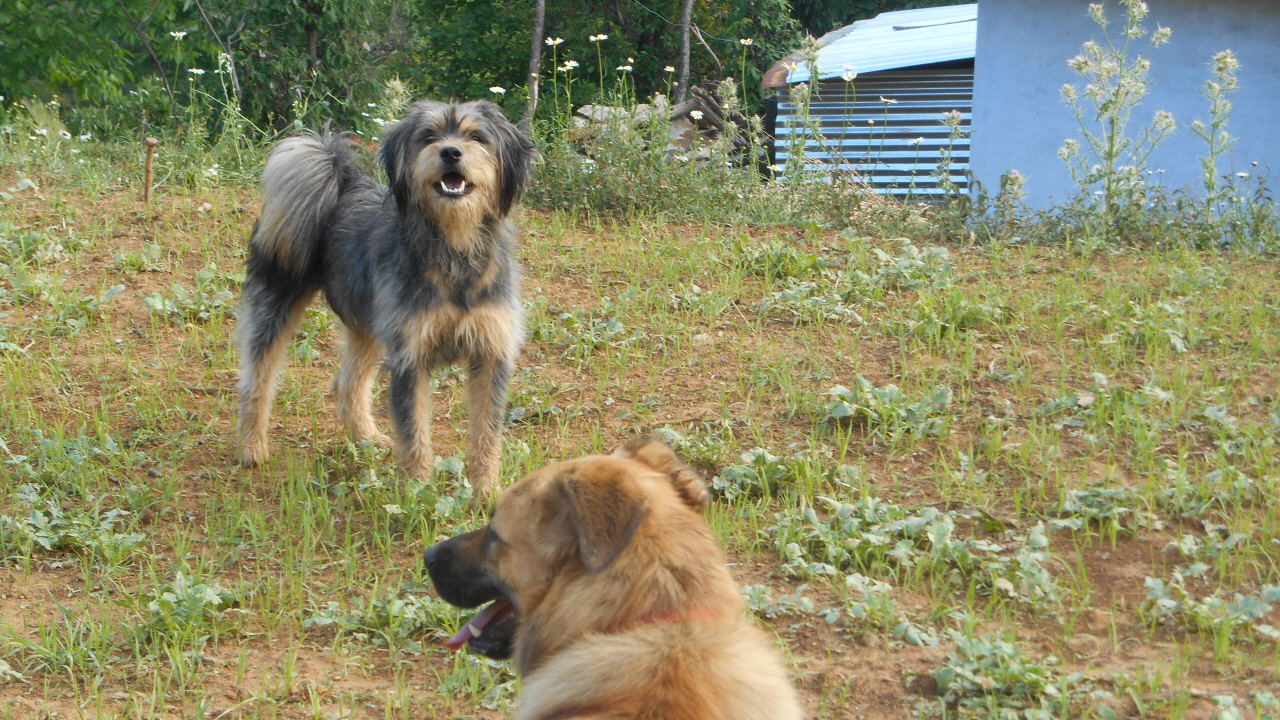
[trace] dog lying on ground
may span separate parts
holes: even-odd
[[[710,499],[703,481],[664,444],[652,440],[605,456],[592,456],[542,467],[506,489],[498,499],[489,526],[432,545],[423,559],[440,598],[466,609],[492,602],[446,644],[456,650],[465,643],[491,657],[513,657],[524,682],[515,720],[797,720],[803,716],[778,652],[768,637],[745,619],[743,601],[701,511]]]
[[[379,155],[390,185],[380,186],[360,167],[347,136],[306,134],[280,141],[271,151],[263,175],[263,209],[252,235],[237,336],[241,360],[239,436],[241,462],[252,467],[266,459],[270,410],[285,351],[313,298],[321,289],[344,326],[345,348],[333,385],[338,414],[356,441],[373,440],[387,447],[392,442],[377,430],[371,410],[371,386],[384,350],[390,375],[390,402],[401,466],[412,476],[426,478],[431,471],[431,369],[442,364],[462,363],[469,373],[467,392],[469,435],[467,467],[475,502],[496,488],[508,384],[523,337],[515,231],[508,218],[528,182],[533,145],[488,101],[453,105],[421,101],[385,133]]]

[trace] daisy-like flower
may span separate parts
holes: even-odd
[[[205,73],[205,70],[198,68],[189,68],[188,71],[191,74],[197,75],[201,75]]]
[[[377,107],[377,103],[369,102],[371,103],[367,103],[367,107],[371,108],[375,108]]]
[[[675,72],[675,68],[669,65],[664,67],[664,72],[671,73]]]
[[[633,67],[632,65],[624,65],[616,67],[616,70],[626,72],[632,71]]]
[[[81,142],[86,142],[92,139],[91,133],[85,133],[76,138]]]
[[[1236,175],[1240,178],[1245,178],[1249,177],[1249,173],[1243,172],[1237,172]]]
[[[496,95],[502,95],[506,93],[506,89],[500,86],[493,86],[489,88],[490,92]]]
[[[547,37],[545,40],[545,44],[552,47],[560,45],[564,42],[563,38],[555,38]]]
[[[917,147],[923,142],[925,138],[919,137],[909,141],[909,145],[914,146],[912,147]]]
[[[171,31],[169,34],[177,41],[181,40],[189,33],[186,31]]]
[[[857,77],[856,67],[852,64],[843,65],[843,72],[841,77],[846,83],[851,82]]]
[[[704,114],[701,110],[693,110],[688,113],[692,117],[696,120],[700,120],[703,118]]]
[[[875,124],[875,120],[873,119],[868,119],[867,122],[868,125],[873,125]]]
[[[880,95],[880,101],[885,104],[888,105],[898,102],[898,100],[894,99],[886,98]]]
[[[740,44],[744,46],[749,46],[753,45],[753,39],[749,38],[744,38],[739,40]]]
[[[789,63],[784,66],[789,70],[793,72],[798,70],[799,66],[795,63]]]
[[[68,140],[72,138],[72,136],[69,132],[64,130],[59,130],[59,136],[61,139]]]
[[[567,60],[564,65],[565,70],[571,70],[576,68],[580,65],[577,61],[573,60]]]
[[[37,128],[33,131],[38,135],[43,136],[48,136],[48,130],[45,128]]]
[[[603,34],[593,35],[589,36],[589,40],[594,43],[597,43],[608,39],[609,35],[601,33]]]

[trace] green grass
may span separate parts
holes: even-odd
[[[1275,716],[1280,530],[1280,270],[1269,256],[1154,248],[1093,248],[1025,242],[937,246],[935,228],[854,217],[830,226],[669,221],[641,214],[604,216],[545,209],[521,214],[530,339],[519,364],[503,457],[505,482],[556,459],[608,449],[642,432],[661,435],[707,475],[716,498],[707,513],[757,617],[779,636],[809,710],[817,716],[1204,717],[1228,707]],[[339,349],[335,318],[317,306],[293,346],[271,433],[273,460],[252,472],[233,464],[235,354],[229,344],[246,237],[256,214],[254,189],[202,179],[161,188],[146,219],[125,150],[86,143],[78,155],[9,144],[0,158],[0,349],[0,499],[0,699],[10,716],[111,717],[496,717],[510,708],[519,687],[507,666],[442,649],[460,614],[434,598],[417,559],[424,545],[484,522],[468,511],[460,460],[466,420],[458,370],[439,373],[434,429],[441,460],[430,482],[404,481],[385,452],[345,441],[326,395]]]

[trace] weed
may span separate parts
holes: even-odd
[[[235,276],[218,272],[216,268],[208,267],[195,273],[195,287],[193,291],[180,283],[172,284],[170,298],[155,292],[144,299],[142,304],[154,314],[168,317],[174,322],[179,324],[201,322],[206,322],[229,311],[234,306],[235,295],[229,287],[236,283]]]
[[[878,387],[859,374],[852,389],[838,385],[828,390],[826,395],[833,399],[826,404],[824,420],[864,428],[870,436],[895,442],[904,438],[920,438],[940,435],[946,426],[945,414],[951,402],[951,392],[945,387],[938,387],[929,395],[914,402],[894,385]]]
[[[134,532],[117,532],[117,526],[125,524],[124,520],[130,513],[125,510],[117,509],[100,512],[95,510],[87,512],[77,510],[65,511],[54,501],[42,499],[38,487],[23,484],[15,492],[13,500],[17,506],[30,511],[24,516],[0,515],[0,548],[7,559],[31,556],[37,549],[47,553],[86,553],[110,565],[117,565],[141,548],[146,538],[143,534]]]
[[[405,591],[394,597],[383,599],[373,595],[367,601],[353,600],[350,608],[344,610],[340,603],[331,601],[310,613],[302,622],[302,628],[333,628],[339,636],[390,648],[395,651],[421,655],[423,651],[422,640],[427,639],[443,640],[448,638],[459,622],[459,610],[454,606],[419,592]]]
[[[1020,710],[1028,719],[1041,720],[1065,716],[1073,700],[1085,692],[1087,685],[1080,672],[1062,676],[1055,668],[1061,661],[1051,656],[1038,661],[1028,657],[1015,644],[989,636],[969,636],[950,629],[947,634],[955,645],[955,650],[948,653],[946,664],[933,673],[942,696],[940,703],[954,708],[961,717],[1017,717]]]

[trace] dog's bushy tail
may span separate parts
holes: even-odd
[[[273,257],[281,266],[300,274],[310,266],[323,231],[338,204],[343,188],[358,171],[349,147],[350,139],[344,134],[327,134],[323,136],[310,132],[283,140],[273,147],[266,162],[262,183],[262,211],[251,240],[253,250]]]

